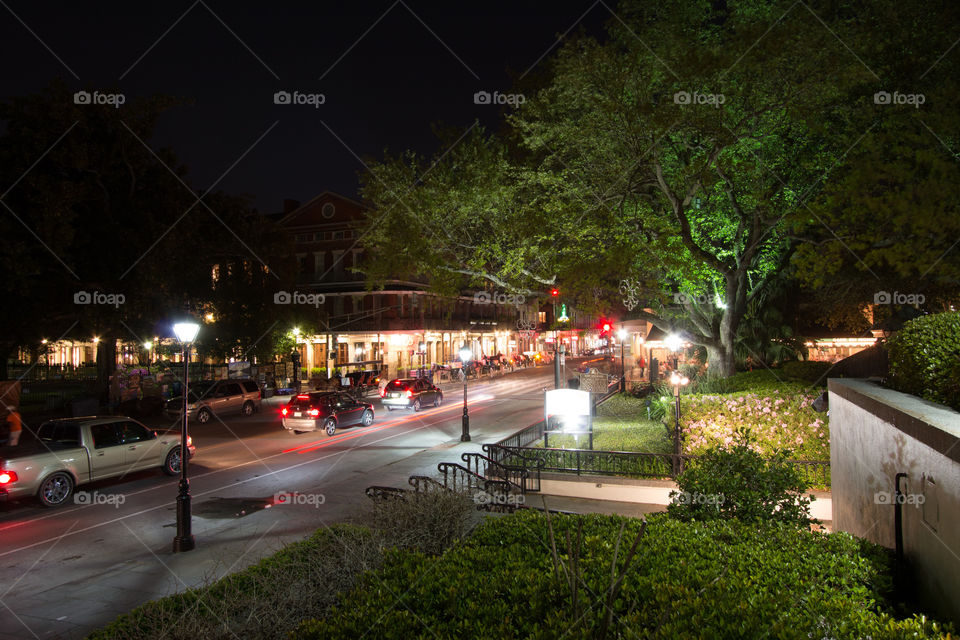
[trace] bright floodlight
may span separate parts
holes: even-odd
[[[180,342],[185,343],[193,342],[196,337],[199,330],[199,325],[192,322],[185,322],[183,323],[178,323],[173,326],[174,332]]]
[[[461,361],[465,363],[469,361],[472,357],[472,351],[468,348],[465,347],[460,350],[459,353]]]
[[[618,332],[618,336],[622,342],[623,339],[624,341],[628,334],[626,330],[621,328]]]
[[[674,352],[680,350],[682,344],[682,340],[680,336],[676,334],[670,334],[666,336],[665,341],[666,344],[669,349]]]
[[[151,349],[153,345],[152,342],[148,341],[147,341],[143,343],[143,347],[147,350],[149,350]]]
[[[295,327],[292,329],[292,333],[295,337],[300,335],[300,331],[299,327]]]
[[[671,384],[675,386],[681,384],[681,379],[678,373],[674,371],[671,375],[670,380]]]

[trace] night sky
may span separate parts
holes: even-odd
[[[0,5],[0,55],[5,62],[1,97],[35,93],[59,77],[75,90],[121,91],[127,98],[158,93],[189,99],[194,104],[173,109],[162,118],[151,147],[171,147],[189,170],[189,183],[204,190],[229,170],[217,187],[233,194],[252,194],[261,212],[280,211],[284,197],[305,201],[327,188],[355,198],[361,159],[410,148],[429,154],[436,146],[430,124],[439,123],[465,130],[475,121],[496,129],[501,107],[474,104],[475,91],[510,92],[516,78],[543,70],[536,63],[556,47],[558,35],[580,31],[599,36],[614,4],[597,2],[481,2],[472,3],[362,2],[333,7],[317,2],[248,3],[211,0],[155,3],[107,2],[44,2],[1,0]],[[275,91],[323,94],[325,102],[321,106],[273,104]]]

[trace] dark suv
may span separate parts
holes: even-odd
[[[415,411],[419,411],[423,405],[440,406],[443,398],[442,391],[425,378],[400,378],[392,381],[386,385],[381,393],[382,403],[390,411],[396,408],[411,408]]]
[[[311,392],[313,393],[295,395],[281,410],[282,424],[284,428],[295,433],[324,429],[328,435],[333,436],[337,428],[358,424],[369,426],[374,422],[374,412],[372,404],[358,401],[347,393],[337,392]]]
[[[237,413],[248,416],[259,410],[261,403],[261,393],[258,384],[253,379],[230,379],[211,382],[206,381],[189,384],[189,403],[187,409],[188,420],[195,418],[201,424],[209,422],[214,415]],[[183,397],[170,398],[165,407],[165,414],[180,416],[182,411]]]

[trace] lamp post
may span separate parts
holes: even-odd
[[[465,344],[459,353],[464,371],[464,385],[462,425],[462,429],[461,442],[469,442],[471,439],[469,431],[469,421],[467,399],[467,374],[466,369],[467,363],[472,359],[472,352]]]
[[[675,407],[674,458],[674,475],[678,474],[681,470],[680,457],[682,451],[681,444],[680,417],[680,393],[681,387],[689,383],[689,379],[685,376],[681,376],[676,370],[671,373],[670,381],[674,388]]]
[[[618,338],[620,339],[621,347],[621,365],[620,388],[621,393],[626,392],[625,377],[625,340],[629,332],[622,328],[618,331]]]
[[[188,434],[189,368],[190,345],[196,338],[199,328],[198,324],[191,322],[174,324],[174,332],[181,343],[184,363],[183,397],[182,410],[180,458],[180,477],[176,511],[177,519],[177,533],[173,543],[173,552],[180,552],[188,551],[195,548],[195,542],[191,530],[191,497],[189,491],[188,468],[189,451],[188,446]]]

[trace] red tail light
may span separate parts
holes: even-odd
[[[406,396],[407,398],[411,398],[413,394],[412,392],[413,391],[408,389],[407,391],[406,389]]]
[[[15,482],[19,479],[16,473],[12,471],[4,471],[0,473],[0,485]]]
[[[281,414],[284,416],[287,416],[288,414],[288,409],[287,407],[283,407],[281,410]]]
[[[303,394],[297,396],[297,399],[309,399],[309,395]]]
[[[320,413],[318,409],[311,409],[309,412],[310,416],[315,417],[319,416],[319,412]]]
[[[187,447],[192,446],[192,436],[187,435]]]

